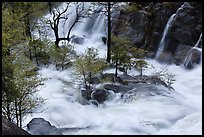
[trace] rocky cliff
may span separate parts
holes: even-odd
[[[142,5],[137,3],[141,8],[132,11],[128,11],[124,9],[120,11],[120,14],[116,22],[113,23],[112,33],[120,36],[130,38],[134,46],[138,47],[143,48],[149,51],[149,57],[154,58],[159,47],[159,44],[162,38],[164,30],[169,19],[175,13],[171,26],[168,30],[167,35],[165,39],[165,47],[162,54],[158,59],[163,62],[170,63],[174,63],[177,65],[181,65],[190,49],[195,46],[202,32],[202,4],[199,2],[150,2]],[[200,55],[195,55],[196,61],[200,60]],[[131,5],[131,3],[125,6],[127,7]],[[199,46],[200,48],[202,44],[200,42]]]

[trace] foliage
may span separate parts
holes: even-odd
[[[162,2],[162,4],[164,7],[165,8],[171,9],[175,7],[176,6],[175,2]]]
[[[122,67],[125,71],[126,75],[127,74],[127,70],[131,68],[131,66],[133,66],[137,68],[140,72],[140,75],[142,75],[142,71],[146,68],[148,64],[147,63],[144,59],[148,52],[143,49],[134,47],[131,47],[131,44],[129,39],[123,38],[118,36],[112,35],[112,60],[115,65],[116,69],[115,75],[117,78],[117,70],[119,66],[123,66]]]
[[[135,12],[141,9],[141,5],[136,2],[130,2],[126,8],[124,10],[125,13],[128,13]]]
[[[92,77],[97,75],[98,74],[103,70],[106,65],[105,61],[97,56],[98,54],[98,50],[93,48],[88,48],[85,52],[85,53],[79,56],[74,63],[74,67],[77,73],[78,74],[83,76],[83,81],[85,85],[85,86],[90,88],[90,84],[89,82],[92,78]]]
[[[141,77],[142,75],[142,73],[145,68],[147,68],[148,64],[147,61],[144,60],[144,59],[147,54],[147,50],[146,52],[145,50],[140,48],[132,47],[130,52],[131,52],[132,57],[132,61],[130,62],[132,62],[132,66],[136,67],[136,70],[137,68],[140,72]]]
[[[112,52],[111,58],[116,67],[115,77],[116,76],[117,78],[117,71],[119,66],[121,66],[125,69],[126,73],[129,67],[130,69],[130,61],[131,57],[128,51],[128,47],[130,46],[130,42],[129,39],[124,38],[113,35],[110,37],[112,37],[112,41],[111,54]]]
[[[144,69],[148,67],[148,63],[144,60],[140,59],[138,60],[136,60],[134,65],[140,72],[140,76],[142,76],[142,73]]]
[[[76,56],[76,51],[75,53],[74,48],[73,46],[68,44],[65,44],[63,45],[58,48],[56,48],[56,47],[52,45],[52,49],[49,51],[49,55],[52,56],[52,58],[51,56],[53,62],[58,70],[60,69],[63,70],[71,66],[72,61]]]
[[[36,87],[42,84],[43,79],[39,79],[35,71],[35,66],[24,54],[25,49],[29,40],[25,34],[26,27],[25,26],[25,22],[24,17],[27,15],[21,11],[23,7],[19,6],[20,3],[12,3],[4,2],[2,5],[2,113],[5,117],[14,122],[21,127],[24,114],[31,111],[37,104],[41,102],[41,99],[34,97],[33,93],[37,91]]]

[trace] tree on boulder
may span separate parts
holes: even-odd
[[[92,48],[88,48],[85,52],[85,53],[79,56],[74,63],[74,67],[76,70],[76,71],[78,74],[83,76],[83,81],[86,88],[86,89],[90,89],[90,81],[93,77],[94,76],[95,76],[101,72],[106,65],[105,61],[97,56],[98,54],[98,53],[97,49]]]

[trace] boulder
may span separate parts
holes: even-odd
[[[173,61],[173,57],[172,53],[167,51],[163,51],[156,59],[158,61],[162,63],[164,63],[171,64]]]
[[[126,92],[132,89],[132,87],[124,86],[126,85],[122,85],[116,84],[118,85],[114,84],[107,84],[103,85],[103,88],[107,90],[110,90],[116,93],[121,93]]]
[[[40,118],[33,118],[27,125],[28,131],[33,135],[62,135],[62,134],[56,127],[51,125],[50,122],[45,120],[46,119]]]
[[[177,65],[181,65],[183,62],[188,52],[191,48],[191,46],[190,45],[180,44],[177,46],[177,48],[174,54],[174,63]]]
[[[89,83],[92,84],[97,84],[101,83],[100,79],[97,77],[91,77],[93,78],[89,79]]]
[[[139,85],[138,83],[136,87],[131,90],[127,92],[124,95],[123,93],[122,99],[126,102],[132,101],[138,98],[150,96],[162,95],[163,96],[170,96],[170,94],[171,90],[167,88],[160,85],[153,84],[141,83]]]
[[[101,39],[105,45],[107,42],[107,37],[103,36]]]
[[[81,44],[83,44],[85,40],[84,37],[81,37],[79,36],[74,35],[70,38],[72,43]]]
[[[33,135],[63,135],[63,133],[67,133],[66,134],[69,132],[76,132],[83,129],[91,128],[91,126],[83,127],[72,127],[56,128],[56,127],[51,125],[50,122],[45,120],[46,119],[40,118],[33,118],[27,125],[28,131]]]
[[[89,100],[89,104],[94,104],[92,105],[98,106],[99,105],[98,101],[94,100],[90,99],[92,100]]]
[[[201,62],[201,58],[202,52],[198,49],[200,48],[194,48],[190,49],[190,50],[187,55],[183,63],[184,65],[187,69],[191,69],[195,67],[195,65],[200,63]]]
[[[102,102],[106,101],[106,100],[108,96],[108,91],[103,89],[98,89],[94,90],[91,94],[91,98],[92,100],[96,100],[98,103],[102,103]]]

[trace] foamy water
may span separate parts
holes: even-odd
[[[36,111],[43,112],[30,115],[27,118],[24,122],[24,125],[28,123],[33,117],[42,117],[47,120],[52,124],[58,127],[85,127],[92,126],[88,129],[80,130],[77,132],[66,132],[63,134],[201,134],[202,132],[202,69],[201,65],[190,71],[185,70],[181,67],[172,65],[168,69],[176,74],[176,81],[173,85],[174,91],[173,90],[170,97],[161,96],[159,95],[142,97],[127,103],[120,99],[118,94],[114,95],[111,100],[106,101],[97,107],[93,105],[82,105],[77,102],[77,80],[72,69],[59,72],[52,67],[48,68],[43,68],[40,72],[43,77],[49,78],[45,83],[45,87],[38,92],[38,95],[47,98],[45,104],[39,107]],[[149,61],[159,68],[159,67],[163,68],[164,65],[162,65],[153,60]],[[70,84],[65,85],[61,80],[65,80]],[[146,70],[145,73],[148,74],[153,73],[150,70]]]
[[[157,70],[167,68],[169,72],[175,74],[176,81],[172,85],[175,91],[172,91],[169,97],[160,95],[140,97],[127,103],[120,99],[120,94],[112,94],[112,97],[97,107],[93,105],[83,105],[79,103],[80,97],[78,89],[80,77],[75,75],[73,68],[62,71],[58,71],[52,66],[45,68],[41,68],[40,72],[41,76],[48,78],[43,87],[39,87],[39,91],[37,94],[45,99],[45,103],[36,108],[35,113],[27,115],[23,123],[25,129],[26,129],[26,125],[32,118],[41,117],[48,121],[53,125],[59,128],[66,127],[91,127],[89,128],[72,132],[64,132],[64,134],[77,134],[81,135],[104,134],[108,135],[115,134],[161,134],[202,134],[202,65],[199,65],[192,70],[186,70],[180,66],[160,64],[154,60],[148,60],[149,64],[155,66]],[[87,47],[96,47],[99,51],[99,56],[105,58],[106,54],[106,46],[102,43],[101,38],[104,34],[104,30],[101,29],[103,24],[98,24],[100,28],[96,29],[97,24],[93,25],[96,31],[92,30],[92,34],[85,33],[85,42],[81,45],[74,45],[77,52],[79,54],[83,53]],[[76,26],[72,33],[78,35],[83,35],[83,31],[86,23],[79,25],[80,31]],[[144,75],[152,75],[156,70],[150,67],[144,71]],[[127,73],[134,76],[139,74],[136,70],[132,70]],[[99,22],[100,18],[99,18],[95,22]],[[114,72],[114,70],[110,70],[109,72]]]

